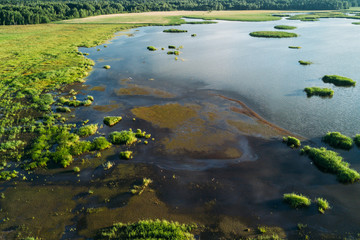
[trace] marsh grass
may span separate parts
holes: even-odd
[[[151,179],[147,178],[143,178],[142,180],[142,184],[140,185],[134,185],[132,189],[130,191],[132,194],[137,195],[141,195],[144,191],[153,181]]]
[[[253,37],[268,38],[287,38],[298,37],[298,35],[294,33],[287,32],[281,31],[258,31],[256,32],[251,32],[249,35]]]
[[[289,146],[292,148],[297,148],[301,146],[301,141],[298,139],[294,137],[290,136],[286,137],[283,137],[283,142],[284,142]]]
[[[77,134],[81,137],[86,137],[92,135],[96,133],[98,129],[98,124],[89,124],[91,125],[86,125],[79,128],[77,132]]]
[[[122,120],[122,117],[120,116],[106,116],[106,118],[105,116],[103,120],[104,124],[105,124],[109,126],[113,126]]]
[[[304,89],[308,97],[315,96],[328,97],[332,97],[334,95],[334,91],[333,90],[328,88],[312,87],[308,87]]]
[[[309,207],[311,204],[311,200],[307,197],[303,195],[294,193],[286,193],[288,194],[284,194],[283,197],[284,201],[289,204],[292,208],[296,208]]]
[[[310,61],[306,61],[301,60],[297,61],[300,63],[298,64],[305,65],[309,65],[314,64]]]
[[[120,159],[123,159],[128,160],[133,158],[133,152],[131,151],[121,151],[119,155]]]
[[[109,136],[110,142],[114,144],[123,144],[130,145],[138,141],[137,140],[137,139],[134,132],[130,130],[124,130],[120,132],[118,132],[116,131],[111,133]]]
[[[92,150],[103,150],[111,147],[112,144],[110,142],[109,143],[105,137],[98,137],[94,139],[92,143]]]
[[[134,223],[116,223],[111,227],[101,230],[98,239],[106,240],[109,239],[121,239],[125,240],[136,239],[162,239],[191,240],[195,240],[194,235],[190,233],[197,226],[193,224],[181,224],[177,222],[173,222],[164,220],[156,220],[142,220],[138,222]]]
[[[320,198],[316,198],[316,200],[315,201],[318,207],[318,211],[323,214],[326,210],[330,209],[330,207],[329,203],[326,199]]]
[[[301,49],[301,47],[299,46],[290,46],[287,48],[294,49]]]
[[[322,141],[326,143],[335,148],[339,148],[347,150],[351,149],[353,145],[353,141],[351,138],[344,135],[339,132],[328,132],[322,139]]]
[[[308,155],[310,159],[312,159],[314,163],[321,171],[336,174],[339,182],[346,183],[354,183],[360,179],[360,174],[355,170],[350,168],[349,163],[345,162],[341,156],[337,153],[333,151],[329,150],[325,148],[312,148],[309,146],[305,146],[301,151],[302,154]]]
[[[297,28],[298,27],[286,25],[277,25],[273,27],[276,29],[291,30],[293,30]]]
[[[349,78],[341,76],[335,75],[324,75],[322,79],[324,83],[331,83],[335,85],[336,86],[355,86],[356,82],[353,80]]]
[[[5,181],[11,180],[12,179],[18,177],[19,172],[15,170],[11,171],[1,171],[0,174],[0,180]]]
[[[157,49],[157,48],[153,46],[149,46],[146,48],[150,51],[156,51]]]
[[[163,32],[168,33],[180,33],[189,32],[187,30],[177,29],[172,28],[170,29],[163,30]]]

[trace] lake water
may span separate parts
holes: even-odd
[[[360,91],[358,86],[349,88],[337,87],[322,82],[321,77],[325,75],[342,75],[360,81],[359,63],[360,53],[360,46],[357,41],[360,37],[360,27],[351,23],[355,20],[343,19],[322,19],[316,22],[303,22],[284,20],[269,22],[236,22],[220,21],[216,24],[200,25],[183,25],[175,28],[188,30],[188,33],[162,33],[167,27],[145,27],[132,31],[133,37],[120,36],[115,38],[109,46],[97,52],[95,48],[82,50],[91,53],[91,58],[102,62],[95,66],[100,69],[104,63],[112,66],[112,71],[94,71],[89,78],[91,84],[101,85],[101,81],[110,81],[116,86],[118,79],[130,77],[139,80],[154,78],[161,85],[168,85],[189,91],[195,88],[229,91],[236,98],[242,100],[266,119],[286,129],[309,138],[322,136],[328,131],[338,131],[352,136],[360,132],[360,108],[358,102]],[[291,31],[300,35],[296,38],[278,39],[253,38],[249,36],[249,32],[274,30],[273,26],[282,24],[298,27]],[[333,98],[324,99],[317,97],[307,98],[303,88],[312,86],[329,87],[335,91]],[[174,55],[166,55],[167,45],[183,46],[178,62],[174,60]],[[298,63],[299,60],[312,61],[313,65],[303,66]],[[145,49],[150,45],[157,47],[158,51],[152,52]],[[301,46],[301,49],[289,49],[288,46]],[[190,37],[194,32],[197,37]],[[159,49],[165,47],[164,51]]]

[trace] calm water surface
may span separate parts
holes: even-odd
[[[95,66],[99,68],[106,64],[113,66],[111,71],[102,70],[93,72],[87,83],[99,85],[104,82],[112,81],[114,88],[120,87],[118,79],[129,77],[139,81],[154,78],[158,85],[177,87],[183,91],[200,88],[230,91],[233,97],[244,101],[252,108],[268,120],[273,122],[286,129],[307,137],[320,137],[328,131],[340,131],[345,134],[354,135],[360,132],[360,107],[358,103],[360,96],[359,87],[342,88],[323,83],[321,77],[327,74],[341,75],[360,81],[359,61],[360,55],[360,46],[358,42],[360,35],[360,27],[352,24],[354,20],[344,19],[322,19],[316,22],[291,21],[284,19],[279,21],[254,23],[221,21],[217,24],[201,25],[183,25],[176,28],[188,30],[188,33],[162,33],[167,27],[147,27],[133,30],[133,37],[117,36],[108,47],[96,52],[95,48],[82,50],[91,53],[90,57],[100,63]],[[274,30],[273,26],[281,24],[292,25],[298,28],[292,32],[299,34],[299,38],[283,39],[270,39],[249,37],[251,31]],[[332,99],[324,99],[317,97],[307,98],[303,88],[313,86],[330,87],[336,91]],[[184,46],[178,61],[174,61],[174,56],[166,54],[168,45]],[[298,60],[311,61],[315,64],[308,66],[299,65]],[[150,45],[157,47],[158,51],[152,52],[145,50]],[[289,46],[302,46],[299,50],[287,48]],[[196,33],[197,37],[191,37],[191,33]],[[163,52],[160,47],[166,48]],[[110,93],[112,89],[106,89]]]

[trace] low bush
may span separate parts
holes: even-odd
[[[323,142],[324,142],[335,148],[339,148],[347,150],[351,149],[353,145],[353,141],[351,138],[344,135],[339,132],[329,132],[322,138]]]
[[[308,87],[304,89],[308,97],[315,96],[328,97],[332,97],[334,93],[334,91],[333,90],[328,88],[312,87]]]
[[[98,129],[98,125],[96,124],[89,124],[91,125],[86,125],[79,128],[77,132],[77,134],[81,137],[85,137],[95,134]]]
[[[147,178],[143,178],[142,184],[140,185],[134,185],[134,187],[130,190],[132,194],[137,195],[141,195],[148,185],[152,183],[153,181],[151,179]]]
[[[111,147],[112,144],[110,142],[109,143],[105,137],[98,137],[94,139],[92,143],[92,150],[103,150]]]
[[[136,142],[137,140],[135,133],[130,130],[128,131],[124,130],[120,132],[118,132],[116,131],[111,133],[109,136],[110,142],[114,144],[123,144],[130,145]]]
[[[123,159],[128,160],[133,158],[133,152],[131,151],[121,151],[119,155],[120,159]]]
[[[158,49],[153,46],[149,46],[146,48],[150,51],[155,51]]]
[[[301,151],[302,154],[308,154],[309,158],[313,160],[314,164],[322,171],[334,174],[336,174],[339,182],[346,183],[354,183],[360,179],[360,174],[356,171],[350,168],[348,163],[344,161],[342,157],[338,155],[339,154],[335,152],[324,148],[312,148],[309,146],[305,146]]]
[[[284,142],[289,146],[293,148],[296,147],[296,148],[301,146],[301,141],[298,139],[294,137],[290,136],[286,137],[283,137],[283,142]]]
[[[290,205],[291,207],[296,208],[307,207],[311,205],[311,200],[305,196],[304,196],[300,194],[290,193],[286,193],[288,194],[284,194],[283,197],[284,201]]]
[[[355,86],[356,82],[353,80],[349,78],[341,76],[335,75],[324,75],[322,79],[324,83],[331,83],[335,85],[336,86]]]
[[[314,201],[317,203],[318,209],[320,213],[323,213],[330,208],[330,206],[327,200],[322,198],[318,198]]]
[[[105,124],[109,126],[113,126],[114,125],[122,120],[122,117],[120,116],[106,116],[106,118],[105,116],[103,120],[104,124]]]
[[[298,60],[299,64],[304,65],[310,65],[313,63],[311,61],[307,61],[299,60],[299,62]]]

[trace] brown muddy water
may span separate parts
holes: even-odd
[[[67,169],[58,168],[42,169],[26,173],[23,180],[10,181],[2,185],[1,213],[1,239],[19,239],[31,236],[43,239],[94,239],[101,228],[109,227],[116,222],[133,222],[143,219],[162,219],[199,224],[199,229],[194,232],[196,239],[224,239],[259,238],[276,234],[282,238],[293,239],[355,239],[360,232],[360,206],[358,198],[360,191],[359,183],[346,185],[338,182],[336,176],[319,171],[306,156],[301,156],[298,149],[291,149],[281,142],[282,136],[292,135],[301,138],[303,145],[322,146],[319,134],[308,134],[314,125],[314,132],[319,132],[319,126],[314,122],[308,122],[308,131],[302,132],[303,124],[293,134],[284,122],[267,120],[272,118],[260,110],[264,106],[258,106],[238,91],[230,91],[205,84],[201,78],[195,78],[180,71],[166,71],[175,67],[191,60],[191,56],[186,56],[186,50],[196,38],[190,38],[190,33],[213,34],[206,26],[180,26],[192,31],[185,36],[162,35],[163,27],[147,27],[132,31],[131,37],[121,36],[106,44],[108,48],[80,49],[96,62],[95,68],[84,84],[70,86],[64,92],[74,89],[80,96],[92,95],[95,99],[93,106],[78,108],[66,116],[69,123],[81,123],[87,119],[91,123],[102,124],[104,116],[123,116],[122,121],[112,127],[102,126],[96,136],[107,136],[114,131],[141,129],[151,134],[151,138],[131,146],[114,146],[102,152],[82,155]],[[283,194],[292,192],[301,193],[313,199],[320,197],[327,199],[332,207],[323,214],[319,213],[315,203],[304,209],[292,209],[282,200]],[[164,48],[177,42],[184,42],[182,61],[176,60],[165,51],[147,52],[146,47],[153,44],[147,34],[160,38]],[[359,151],[356,147],[349,151],[338,151],[355,169],[360,170],[358,159]],[[141,195],[133,195],[130,191],[134,185],[139,185],[144,177],[154,181]],[[135,152],[132,160],[121,160],[118,155],[123,149]],[[267,227],[266,233],[260,233],[258,227]],[[75,173],[72,169],[76,166],[80,167],[80,173]],[[107,71],[101,67],[106,64],[112,65]],[[255,25],[247,24],[247,28],[252,29]],[[287,49],[287,42],[282,46]],[[155,60],[151,54],[156,54]]]

